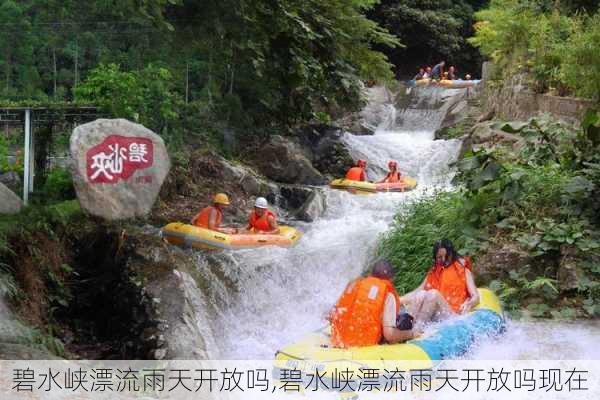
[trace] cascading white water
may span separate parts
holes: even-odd
[[[382,177],[389,159],[397,159],[401,173],[418,178],[418,189],[407,193],[393,193],[361,196],[325,188],[327,210],[324,216],[314,223],[298,225],[305,235],[293,249],[268,248],[211,255],[196,253],[199,271],[208,285],[203,287],[210,309],[205,315],[212,315],[209,327],[204,327],[206,335],[210,335],[208,354],[212,359],[271,359],[278,349],[325,325],[325,316],[347,283],[365,270],[371,258],[379,235],[387,230],[398,210],[434,187],[448,187],[453,171],[448,167],[457,157],[461,143],[454,140],[434,140],[434,132],[439,126],[450,104],[462,95],[460,91],[435,88],[422,88],[403,99],[405,105],[396,107],[391,95],[382,88],[374,88],[370,94],[371,105],[366,110],[367,125],[378,127],[375,135],[365,136],[345,135],[344,140],[355,159],[364,158],[369,162],[368,169],[370,180]],[[485,339],[475,345],[465,358],[478,360],[505,359],[598,359],[600,355],[595,346],[600,330],[600,323],[534,323],[509,321],[506,334],[495,341]]]
[[[431,107],[431,92],[413,96],[410,106],[397,111],[392,103],[385,104],[375,121],[378,128],[375,135],[369,136],[346,135],[344,139],[354,157],[369,159],[370,180],[381,178],[389,160],[397,160],[400,171],[419,180],[418,190],[407,193],[393,193],[362,196],[325,188],[327,210],[324,216],[314,223],[300,225],[304,235],[298,245],[291,249],[271,248],[235,252],[220,256],[229,258],[227,269],[217,273],[226,276],[227,287],[212,288],[217,316],[211,327],[218,348],[210,354],[213,358],[232,359],[258,359],[271,358],[278,349],[325,325],[324,316],[334,303],[348,281],[358,276],[368,265],[379,235],[387,229],[401,206],[419,197],[435,185],[448,185],[451,178],[450,164],[456,159],[461,143],[455,140],[434,140],[434,132],[445,115],[445,107]],[[199,266],[206,279],[211,280],[216,272],[200,257]],[[428,128],[419,130],[420,125]]]

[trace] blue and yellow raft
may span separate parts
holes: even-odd
[[[330,347],[329,328],[313,333],[296,343],[288,346],[277,352],[275,360],[276,369],[300,369],[307,374],[314,373],[316,369],[327,374],[348,368],[358,374],[361,369],[396,369],[409,370],[434,368],[440,360],[455,358],[465,353],[477,339],[497,335],[503,330],[505,321],[499,299],[490,289],[479,289],[481,300],[479,305],[468,314],[441,324],[437,330],[427,332],[421,337],[401,344],[371,346],[345,349]]]

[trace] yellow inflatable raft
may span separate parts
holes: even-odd
[[[396,183],[375,183],[369,182],[348,180],[343,178],[334,180],[330,183],[330,187],[337,189],[347,190],[354,193],[398,192],[403,192],[411,190],[415,188],[417,184],[416,179],[407,176],[401,178],[401,181]]]
[[[279,226],[279,234],[273,234],[250,233],[244,234],[227,234],[187,224],[177,222],[171,223],[162,228],[162,236],[171,244],[194,247],[194,248],[214,250],[219,249],[234,249],[253,248],[272,245],[283,247],[291,247],[301,238],[301,232],[289,226]]]
[[[276,353],[275,364],[276,369],[298,368],[307,373],[314,373],[316,369],[327,374],[348,368],[355,373],[354,376],[360,376],[360,368],[386,369],[391,370],[395,368],[406,370],[432,368],[441,360],[454,358],[466,352],[477,338],[498,334],[503,330],[504,320],[500,302],[494,293],[488,289],[479,289],[481,300],[479,305],[469,313],[440,324],[437,330],[428,332],[420,338],[403,343],[390,345],[386,344],[345,349],[331,347],[329,327],[308,336],[296,343],[285,347]]]

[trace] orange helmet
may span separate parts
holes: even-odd
[[[364,167],[362,168],[366,167],[367,161],[363,159],[360,159],[358,160],[356,165],[359,167]]]
[[[388,162],[388,166],[390,169],[393,168],[397,168],[397,162],[392,160]]]

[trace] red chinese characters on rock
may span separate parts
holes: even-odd
[[[105,183],[112,184],[117,183],[120,179],[127,180],[133,175],[135,171],[151,167],[153,164],[153,144],[152,140],[141,137],[127,137],[116,135],[112,135],[105,138],[103,142],[89,149],[86,154],[87,177],[90,183]]]

